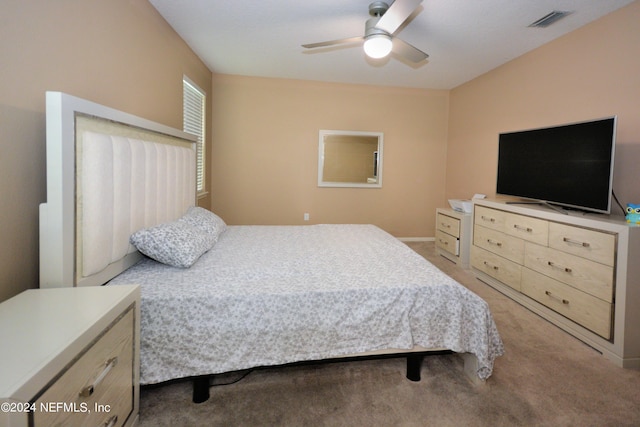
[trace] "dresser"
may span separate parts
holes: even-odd
[[[139,403],[139,347],[140,291],[137,285],[28,290],[0,304],[0,340],[2,347],[0,370],[0,426],[73,426],[88,425],[116,427],[133,425],[137,422]]]
[[[437,253],[449,259],[464,268],[469,267],[470,253],[471,225],[472,214],[459,212],[452,209],[442,208],[436,208],[435,246]]]
[[[585,342],[622,367],[640,367],[640,246],[640,227],[628,224],[620,217],[571,211],[567,215],[547,207],[512,204],[502,200],[475,200],[474,204],[471,267],[478,278]]]

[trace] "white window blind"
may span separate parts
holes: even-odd
[[[183,77],[183,125],[184,131],[197,136],[197,178],[196,176],[197,192],[200,194],[206,192],[205,179],[205,106],[205,93],[187,78]]]

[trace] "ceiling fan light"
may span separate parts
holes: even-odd
[[[392,48],[392,42],[390,37],[384,34],[376,34],[367,37],[364,43],[364,50],[367,56],[376,59],[382,58],[387,56],[391,52]]]

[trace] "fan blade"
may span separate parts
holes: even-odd
[[[397,54],[412,62],[417,63],[429,57],[429,55],[425,53],[408,43],[394,36],[393,41],[393,46],[392,51]]]
[[[416,9],[423,0],[395,0],[393,4],[389,8],[381,17],[375,27],[391,34],[393,34],[403,23]]]
[[[335,40],[316,43],[307,44],[303,44],[302,47],[312,49],[312,48],[325,47],[331,46],[339,44],[353,43],[358,42],[363,40],[363,37],[359,36],[360,37],[355,37]]]

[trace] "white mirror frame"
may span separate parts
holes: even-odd
[[[382,183],[383,146],[383,132],[352,131],[332,130],[319,130],[318,155],[318,187],[337,187],[360,188],[382,188]],[[351,182],[346,182],[324,181],[323,174],[325,163],[325,137],[330,135],[347,136],[356,136],[377,137],[378,141],[376,173],[376,181],[371,183]]]

